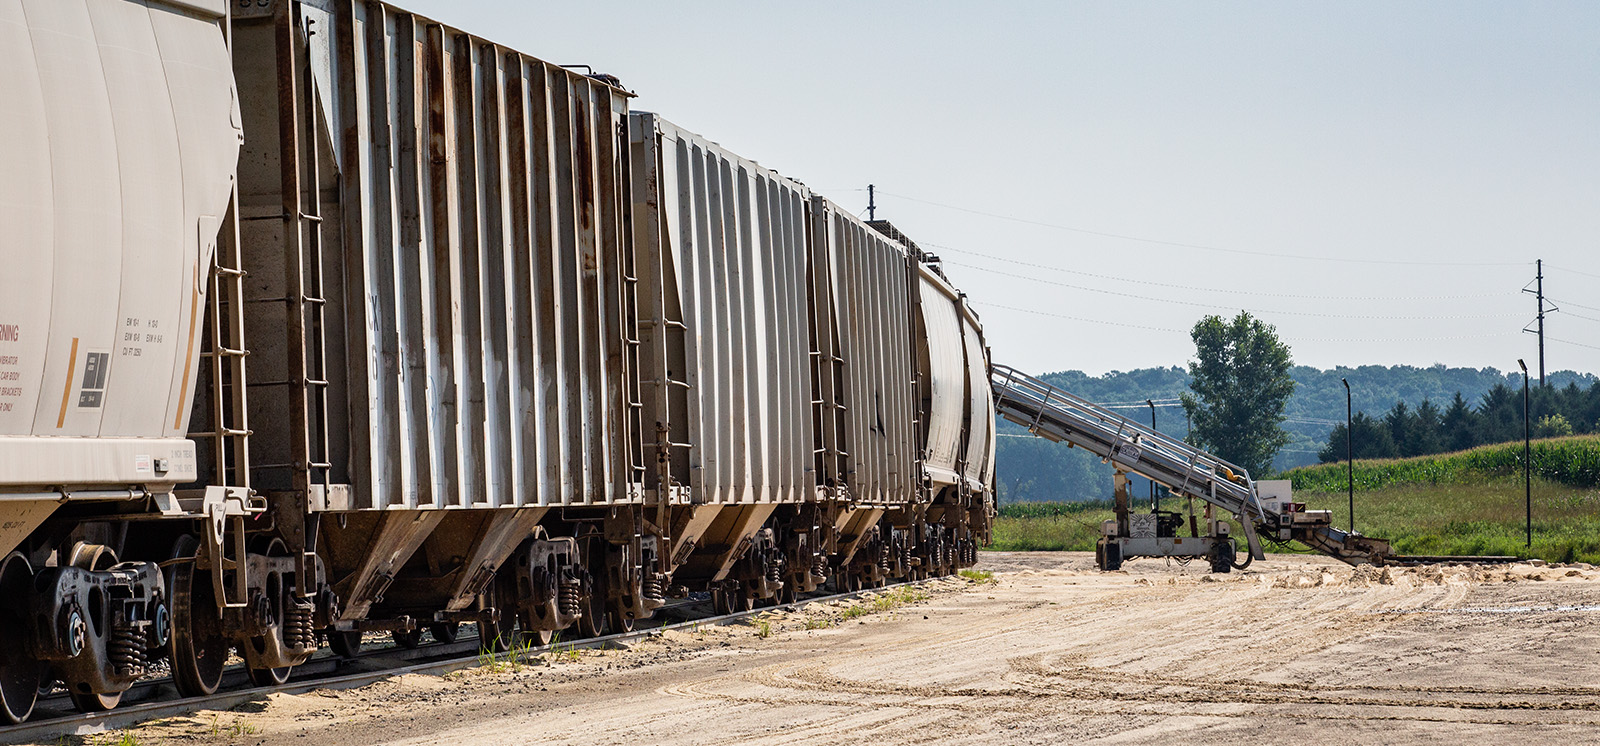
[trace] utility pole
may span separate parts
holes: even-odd
[[[1347,485],[1349,498],[1350,532],[1355,534],[1355,517],[1353,491],[1353,413],[1351,390],[1347,378],[1340,378],[1347,391],[1347,429],[1346,434],[1347,456]]]
[[[1536,261],[1536,272],[1535,289],[1531,290],[1525,287],[1522,292],[1535,294],[1538,306],[1536,318],[1538,339],[1539,369],[1541,387],[1546,386],[1545,347],[1545,328],[1546,304],[1542,289],[1542,258]]]
[[[1526,523],[1527,546],[1531,548],[1531,432],[1529,398],[1529,379],[1527,366],[1521,358],[1517,360],[1522,370],[1524,379],[1524,410],[1523,415],[1525,435],[1525,450],[1523,459],[1524,467]]]
[[[869,221],[875,221],[875,186],[870,184],[869,185],[868,189],[869,193],[869,200],[868,213]]]
[[[1156,483],[1152,480],[1147,480],[1150,484],[1150,492],[1152,513],[1159,509]],[[1156,415],[1155,406],[1152,399],[1147,399],[1146,402],[1150,409],[1151,419],[1151,427],[1152,431],[1156,431]]]

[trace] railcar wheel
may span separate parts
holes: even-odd
[[[724,616],[733,613],[732,594],[726,589],[722,587],[716,587],[711,590],[713,613],[719,616]]]
[[[422,629],[418,628],[407,631],[397,630],[391,632],[391,636],[394,642],[400,647],[407,649],[415,649],[421,646]]]
[[[776,596],[778,604],[790,604],[796,602],[798,598],[798,593],[795,588],[795,581],[789,579]]]
[[[607,620],[608,633],[625,633],[633,631],[635,620],[624,611],[620,609],[613,609],[607,613]]]
[[[116,708],[121,701],[124,692],[102,693],[85,693],[69,691],[69,699],[77,710],[84,713],[105,712]]]
[[[197,571],[195,559],[200,549],[198,540],[189,534],[177,539],[170,556],[172,560],[167,573],[168,597],[171,608],[172,630],[168,647],[174,683],[181,695],[191,697],[212,695],[220,685],[223,671],[231,646],[222,628],[222,620],[217,612],[214,590],[209,575]]]
[[[276,668],[248,668],[248,675],[253,685],[261,687],[281,685],[287,681],[292,667],[286,667]]]
[[[44,682],[44,666],[27,647],[26,623],[18,611],[21,604],[15,601],[22,599],[33,579],[33,572],[25,558],[20,553],[12,553],[0,563],[0,597],[13,601],[0,609],[0,720],[11,723],[21,723],[29,717],[36,703],[41,686]]]
[[[257,668],[247,666],[249,679],[256,686],[274,686],[284,684],[288,679],[292,667],[266,668]],[[272,617],[278,621],[281,626],[284,622],[284,616],[289,590],[283,587],[280,578],[267,583],[267,591]],[[256,541],[252,551],[271,557],[285,557],[290,555],[286,545],[280,538],[274,537],[266,541]],[[278,577],[271,575],[270,580]],[[261,644],[253,640],[252,644]]]
[[[504,652],[510,650],[513,644],[511,637],[513,633],[512,626],[504,620],[492,621],[481,619],[478,623],[478,627],[480,639],[480,648],[485,651],[497,652]]]
[[[845,587],[840,590],[847,592],[857,592],[864,589],[864,581],[862,575],[856,572],[847,572],[845,576],[846,580]]]
[[[459,634],[459,623],[455,622],[429,624],[427,628],[436,642],[443,643],[453,643],[457,641]]]
[[[607,624],[609,613],[609,575],[607,565],[607,549],[604,539],[590,539],[584,543],[584,559],[590,578],[590,588],[588,598],[577,624],[578,634],[583,637],[598,637],[607,633]]]
[[[498,617],[491,621],[487,615],[480,617],[478,624],[481,650],[496,652],[504,652],[510,650],[516,643],[515,636],[516,617],[507,601],[511,598],[504,586],[504,575],[498,575],[489,582],[484,591],[485,607],[498,610]]]
[[[343,631],[329,629],[326,633],[329,646],[335,654],[342,658],[353,659],[360,653],[362,646],[362,634],[359,630]]]
[[[116,553],[109,546],[79,542],[72,547],[69,553],[69,565],[82,569],[98,572],[107,570],[118,563]],[[77,710],[84,713],[105,712],[116,708],[122,700],[123,692],[102,693],[75,691],[69,687],[68,692],[69,699]]]

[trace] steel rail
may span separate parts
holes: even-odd
[[[439,675],[480,665],[484,657],[475,639],[413,648],[381,648],[348,660],[334,656],[315,659],[295,668],[294,678],[281,685],[222,690],[207,696],[142,702],[99,713],[75,713],[0,728],[0,744],[6,744],[95,734],[124,728],[147,721],[184,715],[207,709],[226,710],[274,693],[299,694],[319,689],[345,689],[363,686],[394,676],[414,673]],[[526,654],[540,654],[560,650],[605,648],[614,644],[650,638],[669,630],[732,624],[767,612],[797,609],[812,603],[852,599],[902,585],[917,586],[930,580],[891,583],[883,587],[816,596],[788,603],[684,621],[598,637],[562,641],[526,649]],[[442,655],[442,659],[337,675],[337,671],[356,663],[394,659],[398,662]],[[137,684],[135,688],[145,687],[153,696],[170,683],[170,678]],[[230,681],[248,682],[243,670],[229,670]],[[695,604],[685,604],[666,607],[681,609]]]

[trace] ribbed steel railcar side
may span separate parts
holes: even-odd
[[[642,420],[655,428],[659,468],[646,476],[646,487],[661,509],[657,524],[676,528],[670,542],[678,579],[722,580],[749,545],[759,553],[776,538],[762,529],[780,505],[814,501],[818,498],[813,462],[811,354],[807,295],[809,190],[650,113],[632,114],[641,332]]]
[[[819,277],[829,278],[826,314],[837,333],[821,355],[842,359],[841,402],[848,440],[837,446],[843,464],[842,482],[851,501],[861,504],[895,506],[926,500],[919,492],[918,409],[914,401],[916,376],[912,350],[923,341],[915,338],[912,327],[912,291],[916,269],[904,246],[882,234],[823,197],[813,203],[813,251]]]
[[[241,167],[246,220],[242,240],[250,283],[246,327],[254,360],[251,380],[253,487],[274,494],[280,523],[307,522],[286,538],[291,552],[319,555],[341,605],[336,623],[435,611],[468,612],[512,551],[529,538],[552,507],[616,506],[641,500],[632,272],[626,137],[627,94],[618,88],[378,2],[275,3],[235,17],[236,66],[250,139]]]
[[[809,333],[806,326],[807,227],[810,193],[804,186],[737,156],[648,112],[633,114],[641,308],[645,317],[641,339],[650,358],[644,420],[676,428],[669,483],[689,488],[684,498],[695,503],[748,503],[793,502],[813,498],[816,486],[809,451],[794,448],[812,441]]]
[[[887,578],[916,574],[917,531],[930,495],[922,480],[920,432],[922,414],[917,399],[916,349],[923,344],[913,322],[917,259],[901,243],[819,196],[813,202],[812,250],[819,389],[823,438],[818,445],[825,477],[836,486],[843,507],[833,515],[840,577],[848,584],[881,582]]]

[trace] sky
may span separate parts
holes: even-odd
[[[1516,369],[1520,357],[1538,374],[1537,338],[1522,331],[1535,317],[1534,260],[1545,260],[1545,292],[1559,310],[1546,316],[1546,368],[1600,372],[1600,3],[1382,2],[759,2],[645,3],[508,0],[401,0],[404,7],[556,64],[591,64],[639,95],[633,103],[793,178],[864,216],[868,183],[876,186],[877,213],[945,261],[945,271],[981,314],[995,361],[1035,373],[1072,369],[1093,373],[1185,364],[1194,352],[1187,331],[1204,315],[1248,311],[1275,326],[1298,364],[1320,367],[1407,364]]]

